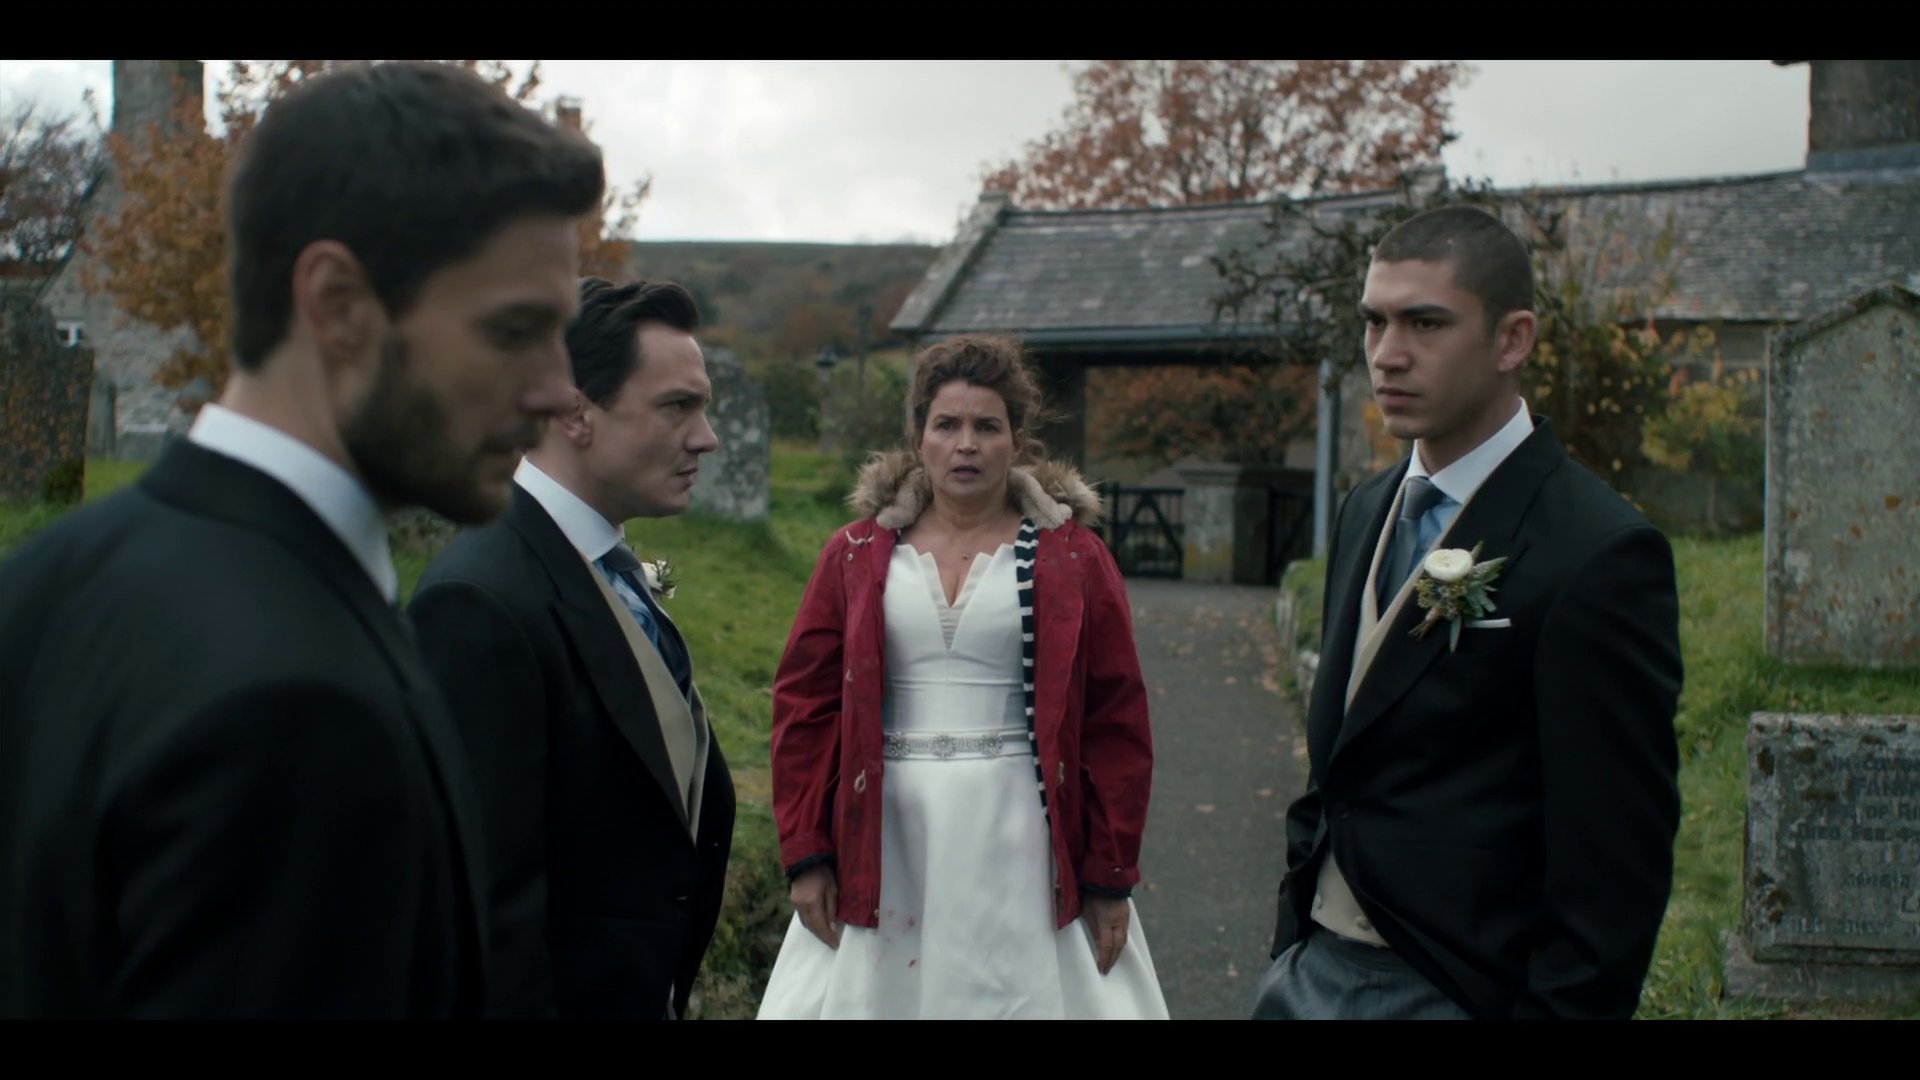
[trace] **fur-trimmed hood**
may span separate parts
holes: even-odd
[[[1104,514],[1104,503],[1072,466],[1045,460],[1034,465],[1016,465],[1010,472],[1008,487],[1009,501],[1042,530],[1057,528],[1072,519],[1088,527],[1098,525]],[[846,501],[860,516],[875,516],[880,527],[899,530],[914,522],[931,502],[933,490],[925,472],[910,452],[898,450],[872,455],[860,471],[856,487]]]

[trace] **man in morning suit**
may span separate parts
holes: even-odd
[[[1454,206],[1412,217],[1382,239],[1368,269],[1361,308],[1370,381],[1389,431],[1414,443],[1409,459],[1357,486],[1342,505],[1328,554],[1323,649],[1308,715],[1309,784],[1286,816],[1287,855],[1270,968],[1258,987],[1255,1018],[1627,1018],[1635,1011],[1669,895],[1678,807],[1674,718],[1682,677],[1674,567],[1669,542],[1618,494],[1572,459],[1519,396],[1518,374],[1536,343],[1532,272],[1525,245],[1492,215]],[[1478,561],[1504,559],[1492,580],[1492,610],[1441,622],[1422,635],[1421,578],[1456,573],[1459,557],[1428,554],[1480,546]]]
[[[476,773],[489,841],[494,987],[489,1016],[648,1019],[684,1017],[695,976],[717,923],[733,828],[734,793],[728,768],[706,718],[687,641],[667,612],[658,577],[625,542],[626,522],[685,512],[701,457],[719,445],[706,413],[712,391],[695,331],[698,313],[690,293],[675,284],[613,284],[592,277],[581,283],[579,313],[566,333],[575,389],[570,405],[517,471],[512,507],[500,522],[460,535],[425,572],[411,607],[428,661],[443,685]]]

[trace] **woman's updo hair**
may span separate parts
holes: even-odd
[[[956,337],[929,346],[916,355],[910,399],[915,444],[925,431],[933,400],[945,385],[958,381],[996,392],[1005,403],[1011,432],[1024,440],[1023,461],[1037,460],[1045,451],[1032,432],[1044,423],[1044,399],[1037,374],[1021,343],[1012,337],[979,335]]]

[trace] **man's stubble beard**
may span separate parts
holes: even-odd
[[[408,352],[404,338],[391,331],[382,345],[379,370],[368,394],[342,425],[342,437],[347,453],[378,503],[388,512],[417,505],[463,526],[480,525],[497,519],[507,508],[507,500],[479,480],[480,457],[529,448],[537,442],[541,425],[531,418],[509,437],[489,439],[468,453],[451,444],[446,411],[429,390],[408,379]]]

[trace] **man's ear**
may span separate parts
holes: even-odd
[[[567,406],[562,411],[551,418],[550,424],[558,428],[576,448],[583,450],[591,446],[593,439],[593,420],[588,399],[576,386],[570,389]]]
[[[1518,371],[1530,355],[1535,345],[1538,331],[1538,320],[1534,311],[1516,310],[1505,315],[1497,326],[1495,334],[1498,357],[1498,370],[1503,374],[1512,374]]]
[[[381,344],[389,328],[387,314],[373,290],[364,267],[351,251],[337,241],[321,240],[308,245],[296,258],[291,279],[291,332],[310,341],[330,375],[345,375],[348,382],[368,380],[377,372]]]

